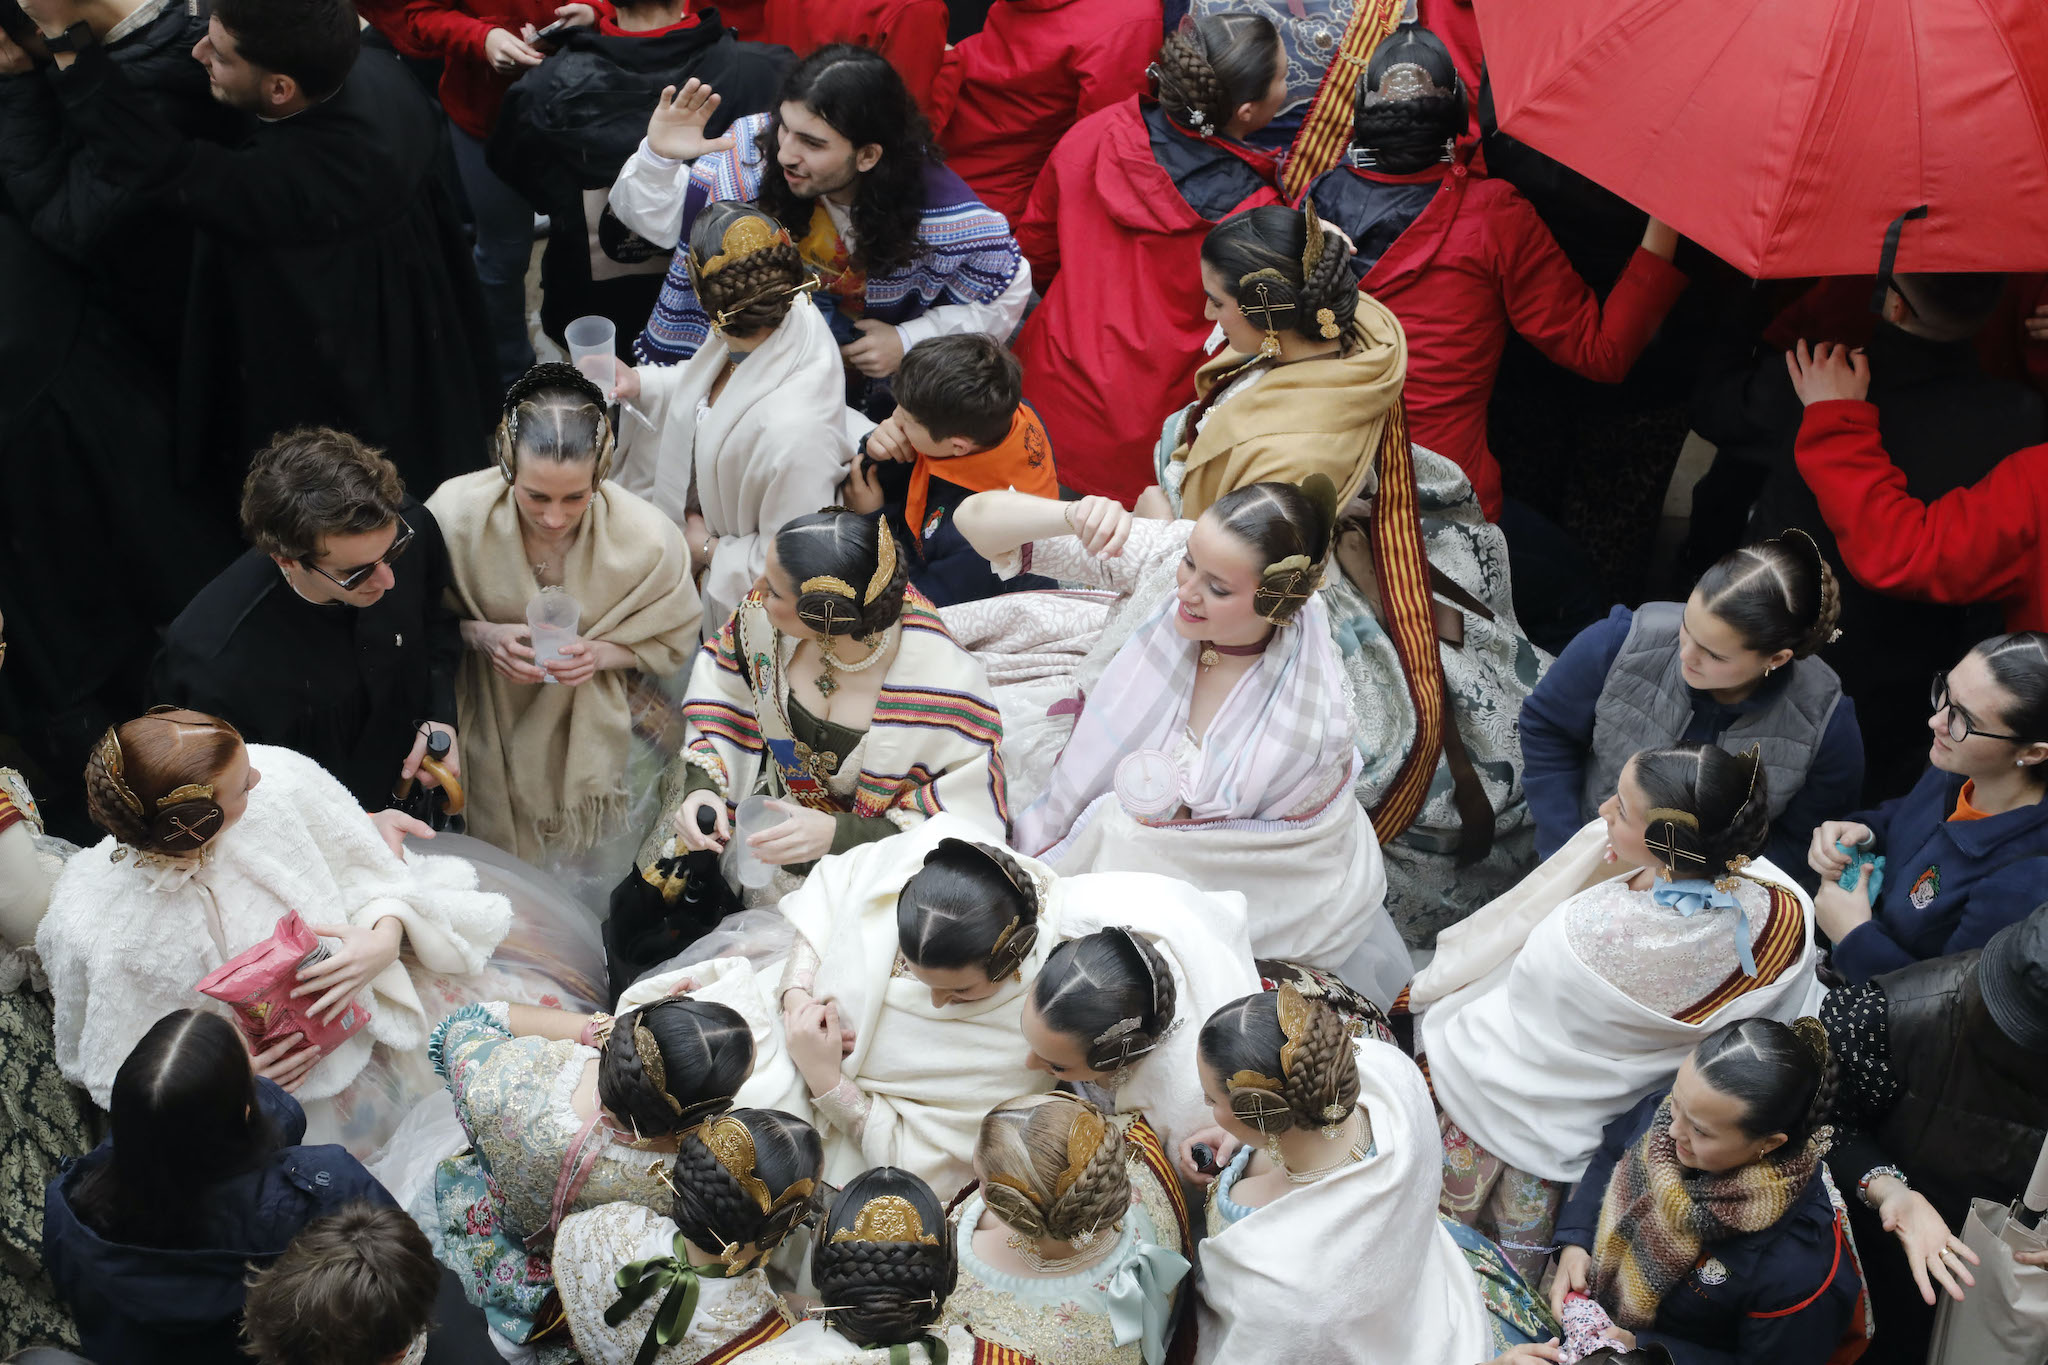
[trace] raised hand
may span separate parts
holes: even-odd
[[[711,152],[733,148],[737,144],[731,135],[708,139],[704,131],[721,100],[708,84],[692,77],[680,90],[672,86],[663,89],[648,125],[647,140],[653,152],[673,160],[692,161]]]

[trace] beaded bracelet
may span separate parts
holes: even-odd
[[[1860,1200],[1870,1207],[1876,1208],[1869,1195],[1869,1187],[1879,1178],[1890,1177],[1897,1180],[1901,1186],[1910,1189],[1910,1183],[1902,1170],[1895,1165],[1886,1164],[1875,1167],[1863,1175],[1857,1183],[1857,1193]]]

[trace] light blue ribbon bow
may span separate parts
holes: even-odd
[[[1166,1350],[1165,1336],[1171,1307],[1170,1294],[1191,1268],[1186,1258],[1168,1248],[1138,1240],[1128,1261],[1113,1274],[1106,1289],[1107,1307],[1115,1344],[1121,1347],[1139,1340],[1145,1365],[1160,1365]]]
[[[1738,899],[1733,893],[1718,890],[1713,883],[1704,879],[1658,880],[1650,891],[1653,902],[1659,906],[1676,910],[1682,917],[1689,918],[1707,909],[1735,909],[1735,946],[1744,975],[1754,978],[1760,974],[1753,955],[1749,924]]]

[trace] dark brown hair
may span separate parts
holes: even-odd
[[[1700,579],[1697,590],[1706,609],[1733,629],[1751,650],[1767,655],[1789,649],[1796,658],[1807,658],[1832,640],[1840,613],[1839,585],[1811,537],[1800,531],[1788,531],[1781,537],[1738,548],[1714,563]]]
[[[250,1352],[263,1365],[379,1365],[402,1352],[430,1325],[442,1271],[419,1225],[399,1209],[360,1202],[308,1223],[274,1264],[249,1276],[243,1328]]]
[[[1239,212],[1210,230],[1204,240],[1200,257],[1222,277],[1226,291],[1256,327],[1266,321],[1265,313],[1246,297],[1246,280],[1258,272],[1273,272],[1255,283],[1267,289],[1275,331],[1292,331],[1311,340],[1326,341],[1318,314],[1328,309],[1348,354],[1359,294],[1350,266],[1350,249],[1341,236],[1325,226],[1320,228],[1325,243],[1312,276],[1304,277],[1303,265],[1308,239],[1308,216],[1302,211],[1271,205]]]
[[[361,49],[360,26],[356,12],[348,0],[213,0],[211,12],[233,39],[238,56],[259,70],[291,77],[306,97],[316,101],[325,99],[341,88]]]
[[[116,726],[120,752],[120,771],[116,774],[104,746],[96,746],[84,770],[87,810],[94,824],[122,844],[140,851],[190,853],[191,847],[164,844],[154,818],[165,796],[183,786],[215,783],[243,746],[239,734],[222,720],[193,710],[163,709]],[[139,813],[120,794],[123,785],[144,808]]]
[[[1265,97],[1281,67],[1282,48],[1277,30],[1269,20],[1256,14],[1210,14],[1191,20],[1167,37],[1150,72],[1156,99],[1174,124],[1219,136],[1240,106]]]
[[[1233,1114],[1261,1133],[1276,1134],[1300,1128],[1319,1128],[1347,1115],[1357,1104],[1359,1082],[1351,1035],[1343,1016],[1321,999],[1305,999],[1307,1026],[1292,1055],[1292,1065],[1283,1067],[1283,1050],[1290,1043],[1279,1019],[1279,992],[1268,991],[1234,1000],[1211,1015],[1198,1036],[1198,1054],[1225,1085]],[[1280,1084],[1277,1091],[1232,1085],[1233,1080],[1246,1071]]]
[[[1013,353],[992,338],[979,332],[931,338],[917,343],[904,357],[891,387],[899,407],[926,429],[935,442],[961,435],[984,451],[1007,439],[1022,397],[1022,368]]]
[[[399,516],[405,490],[395,465],[378,451],[349,434],[326,427],[301,427],[280,434],[254,456],[243,484],[240,513],[243,531],[262,552],[300,561],[319,555],[325,537],[367,533],[389,526]]]

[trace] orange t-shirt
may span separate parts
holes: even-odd
[[[1974,790],[1974,780],[1967,780],[1958,795],[1956,808],[1949,818],[1950,821],[1968,821],[1988,818],[1991,813],[1979,810],[1970,803]]]

